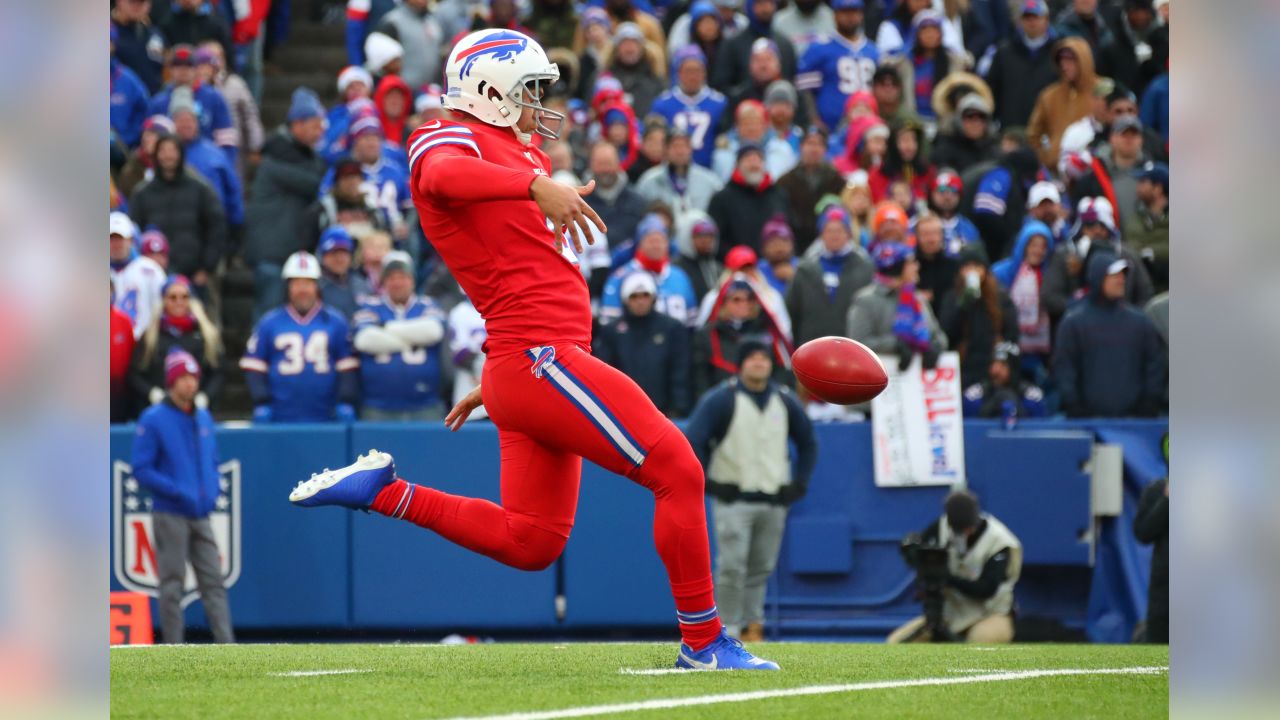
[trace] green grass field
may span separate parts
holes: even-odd
[[[675,644],[609,644],[469,644],[464,646],[323,644],[153,647],[111,649],[111,706],[113,718],[395,718],[414,719],[503,716],[526,720],[607,715],[626,718],[895,718],[1071,718],[1162,718],[1168,716],[1168,647],[1134,646],[1034,645],[1007,646],[835,644],[761,644],[751,649],[782,664],[783,672],[714,672],[641,674],[673,666]],[[746,699],[715,698],[757,692]]]

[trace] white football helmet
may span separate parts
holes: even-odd
[[[293,279],[306,279],[319,280],[321,276],[320,265],[315,256],[305,251],[298,251],[288,257],[283,267],[282,278],[286,280]]]
[[[450,54],[445,67],[446,91],[442,100],[443,107],[468,114],[487,124],[512,128],[523,143],[528,143],[532,136],[519,130],[517,123],[524,107],[533,108],[537,134],[557,140],[565,115],[542,106],[541,99],[546,90],[559,79],[559,67],[550,61],[542,47],[533,39],[519,32],[503,29],[489,29],[471,33],[457,43]]]

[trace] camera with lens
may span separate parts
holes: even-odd
[[[946,547],[924,540],[920,534],[912,533],[903,538],[900,548],[904,561],[917,572],[918,597],[922,600],[925,623],[918,633],[927,633],[930,642],[948,642],[957,640],[943,622],[944,590],[949,573],[949,552]],[[919,639],[913,636],[908,641]]]

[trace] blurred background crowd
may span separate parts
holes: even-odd
[[[419,124],[442,116],[443,60],[459,37],[480,29],[515,30],[537,38],[561,72],[544,103],[568,115],[557,141],[535,137],[564,183],[597,182],[588,201],[609,227],[579,260],[597,315],[593,352],[632,376],[671,417],[685,417],[707,390],[738,371],[739,347],[761,341],[774,353],[774,380],[793,386],[788,357],[803,342],[829,334],[851,337],[905,365],[918,355],[928,368],[944,350],[959,353],[966,413],[975,416],[1154,416],[1168,410],[1169,0],[438,0],[113,0],[111,14],[111,370],[113,422],[126,422],[165,397],[165,357],[181,348],[201,364],[198,402],[222,418],[265,422],[440,418],[452,399],[475,386],[483,361],[484,324],[422,233],[411,201],[404,140]],[[833,408],[805,396],[800,397],[815,420],[857,420],[866,408]]]

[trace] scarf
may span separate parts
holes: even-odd
[[[1040,306],[1041,269],[1021,263],[1010,286],[1010,298],[1016,309],[1020,333],[1019,345],[1024,353],[1048,353],[1050,349],[1050,325],[1048,315]]]
[[[665,257],[657,259],[653,259],[637,252],[634,257],[637,263],[642,267],[655,275],[661,274],[666,268],[668,264],[669,258]]]
[[[673,189],[677,195],[682,197],[686,194],[688,187],[688,168],[686,167],[682,173],[675,166],[668,164],[668,173]]]
[[[190,333],[196,328],[196,320],[194,315],[178,316],[164,314],[161,319],[162,328],[174,335],[185,335]]]
[[[903,284],[899,291],[895,318],[892,328],[895,336],[914,352],[927,352],[930,348],[931,335],[922,305],[916,292],[914,284]]]
[[[728,294],[731,284],[735,281],[745,282],[751,286],[761,308],[760,320],[770,337],[775,363],[789,370],[791,354],[794,350],[788,332],[784,332],[780,323],[769,303],[765,301],[766,287],[751,277],[741,272],[735,272],[720,284],[716,299],[711,309],[708,324],[710,328],[711,364],[730,374],[737,374],[738,368],[736,358],[732,360],[726,357],[722,347],[720,335],[717,329],[719,313]],[[732,323],[735,330],[741,330],[741,322]]]
[[[823,272],[823,283],[826,290],[828,303],[833,301],[840,282],[840,277],[847,262],[853,251],[852,241],[839,251],[831,252],[824,250],[819,256],[819,263]]]
[[[752,185],[747,182],[740,169],[735,168],[731,177],[732,182],[748,188],[754,189],[758,192],[763,192],[771,186],[773,181],[770,175],[766,171],[763,175],[763,178],[758,185]]]

